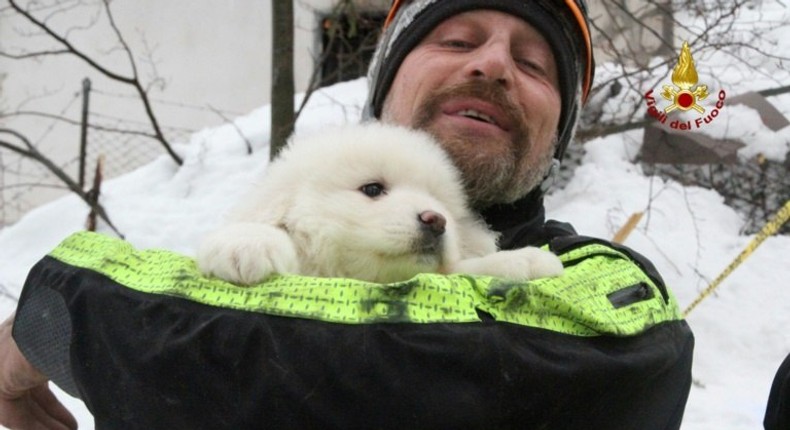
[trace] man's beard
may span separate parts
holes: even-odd
[[[435,91],[428,95],[424,104],[420,106],[411,127],[429,132],[438,139],[461,173],[470,205],[476,209],[483,209],[497,203],[512,203],[523,197],[542,182],[552,163],[553,153],[547,150],[544,154],[539,154],[536,160],[525,165],[530,150],[537,150],[529,138],[527,126],[517,105],[511,101],[504,89],[495,82],[484,80],[466,82],[458,85]],[[479,150],[487,143],[478,137],[466,135],[461,129],[457,133],[441,134],[433,128],[433,123],[440,113],[441,105],[452,98],[469,97],[479,99],[497,106],[506,116],[512,138],[498,149],[504,149],[490,154]]]

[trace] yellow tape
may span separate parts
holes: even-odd
[[[790,199],[784,205],[765,225],[757,234],[755,237],[744,249],[716,279],[685,309],[683,313],[685,317],[703,300],[713,292],[725,278],[737,268],[742,262],[746,260],[763,241],[778,231],[782,226],[786,222],[790,219]]]

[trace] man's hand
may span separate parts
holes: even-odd
[[[49,389],[47,378],[32,366],[21,353],[12,337],[13,315],[0,325],[0,425],[13,429],[34,430],[56,430],[77,429],[76,419],[72,415],[57,399]]]

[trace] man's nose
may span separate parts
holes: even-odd
[[[513,68],[515,64],[511,55],[509,46],[505,42],[492,41],[479,47],[474,54],[472,59],[467,65],[467,74],[473,78],[478,79],[489,79],[495,81],[507,88],[511,83],[513,78]]]

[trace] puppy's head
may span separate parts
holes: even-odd
[[[271,193],[262,197],[270,203],[270,209],[280,209],[276,222],[288,231],[295,242],[306,273],[322,276],[340,276],[382,282],[400,281],[422,272],[435,272],[459,258],[458,223],[474,218],[467,208],[458,174],[441,148],[426,134],[403,128],[373,124],[327,130],[318,136],[294,140],[278,160],[269,168],[266,180]]]

